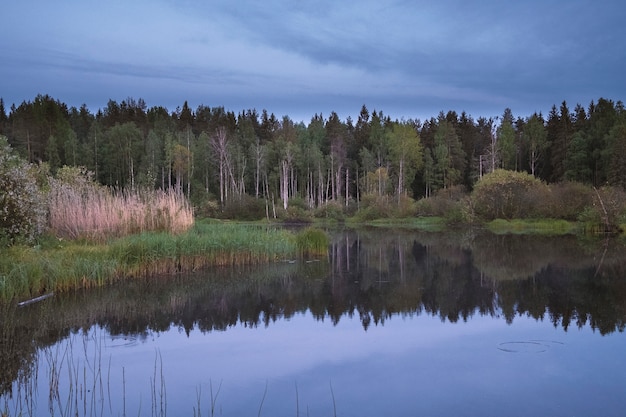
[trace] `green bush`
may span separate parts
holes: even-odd
[[[595,213],[595,217],[599,219],[598,225],[601,232],[608,232],[612,233],[617,231],[626,219],[626,215],[625,211],[626,205],[626,191],[619,187],[606,186],[594,191],[593,197],[593,202],[591,206],[591,211]],[[594,214],[587,213],[591,218]]]
[[[345,219],[344,211],[344,206],[338,202],[330,201],[314,210],[314,217],[319,218],[336,220],[340,221]]]
[[[398,196],[392,196],[386,195],[382,196],[370,195],[365,195],[362,199],[360,204],[361,208],[354,217],[358,221],[369,221],[377,219],[400,218],[414,217],[417,212],[417,204],[412,198],[402,195],[398,201]]]
[[[6,138],[0,135],[0,240],[9,245],[20,242],[31,243],[44,232],[46,223],[47,205],[42,192],[37,183],[38,174],[37,168],[13,154]]]
[[[563,182],[550,185],[552,200],[550,210],[552,214],[550,217],[563,219],[570,221],[576,221],[585,210],[590,207],[593,201],[593,191],[590,186],[575,182]]]
[[[266,216],[266,208],[264,199],[260,199],[244,194],[227,201],[220,216],[222,218],[248,221],[252,221],[264,219]]]
[[[457,218],[464,204],[464,200],[467,196],[467,194],[462,186],[455,186],[445,189],[441,189],[434,195],[430,197],[420,199],[416,204],[416,212],[418,216],[456,217]]]
[[[547,186],[539,180],[527,173],[499,169],[482,177],[475,186],[471,196],[473,209],[476,215],[485,220],[523,218],[529,218],[538,214],[534,199],[538,195],[545,195]]]

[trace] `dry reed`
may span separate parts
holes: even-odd
[[[119,237],[147,231],[165,231],[177,234],[188,230],[193,224],[193,210],[183,195],[175,192],[151,191],[115,191],[93,184],[83,184],[79,187],[60,182],[52,182],[49,198],[50,222],[51,231],[57,236],[72,239],[84,239],[101,242],[112,237]]]

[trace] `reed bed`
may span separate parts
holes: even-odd
[[[296,244],[299,251],[302,256],[323,256],[328,254],[329,240],[327,234],[323,231],[319,229],[310,227],[297,234],[296,239]]]
[[[105,245],[91,242],[63,242],[52,248],[47,249],[24,247],[14,247],[0,252],[0,298],[6,301],[19,298],[34,297],[50,292],[62,292],[85,288],[101,287],[127,277],[144,277],[193,271],[207,267],[266,263],[295,258],[302,255],[326,255],[328,242],[324,232],[311,229],[298,234],[268,226],[219,223],[198,223],[185,233],[177,235],[163,232],[146,232],[117,239]]]
[[[183,195],[172,191],[114,191],[93,183],[81,183],[80,185],[52,180],[49,198],[49,220],[51,232],[59,237],[74,239],[85,239],[102,242],[111,237],[119,237],[147,231],[166,231],[172,233],[183,233],[194,224],[193,211]]]
[[[265,263],[297,255],[297,249],[294,235],[286,231],[268,227],[236,224],[198,224],[187,233],[175,236],[163,233],[146,233],[117,240],[111,247],[116,259],[120,259],[127,268],[126,273],[132,275],[146,275],[193,271],[211,266],[220,266]]]

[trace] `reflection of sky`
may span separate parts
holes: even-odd
[[[334,327],[330,321],[319,322],[307,313],[256,328],[234,327],[222,332],[202,333],[196,330],[188,336],[177,330],[151,335],[142,341],[112,339],[101,330],[95,330],[86,338],[88,345],[75,340],[71,349],[75,358],[85,354],[95,364],[99,355],[113,398],[122,398],[125,384],[126,410],[130,416],[140,407],[150,416],[152,381],[164,381],[169,415],[192,415],[200,393],[202,414],[209,414],[211,384],[214,396],[221,385],[217,400],[217,415],[257,415],[262,400],[262,416],[296,415],[296,398],[299,403],[300,415],[333,415],[333,395],[339,416],[422,415],[480,415],[484,416],[573,415],[621,415],[626,405],[623,386],[626,364],[623,354],[626,343],[624,333],[601,336],[588,328],[571,330],[567,333],[549,323],[517,317],[511,326],[501,319],[476,316],[467,322],[451,323],[425,315],[403,318],[395,316],[382,326],[372,326],[365,332],[358,318],[345,317]],[[95,354],[94,341],[99,341],[102,350]]]

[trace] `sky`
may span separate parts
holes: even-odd
[[[35,99],[37,94],[47,94],[71,106],[87,105],[90,111],[105,107],[109,100],[143,99],[148,107],[163,106],[172,111],[187,101],[192,110],[199,105],[220,106],[235,113],[249,109],[263,110],[307,123],[315,113],[327,116],[334,110],[343,120],[349,116],[355,121],[363,105],[396,119],[428,119],[443,111],[465,112],[475,118],[501,115],[508,106],[516,117],[526,117],[537,111],[545,114],[565,100],[572,111],[576,104],[587,105],[601,97],[616,101],[626,99],[626,8],[622,0],[581,1],[533,0],[503,2],[495,0],[389,1],[259,0],[142,0],[130,1],[58,0],[19,0],[0,4],[0,95],[6,107]]]

